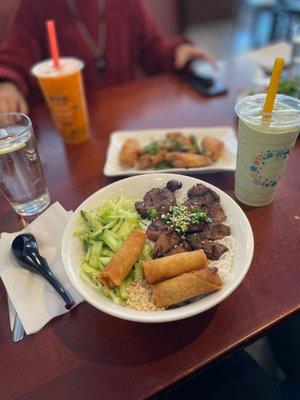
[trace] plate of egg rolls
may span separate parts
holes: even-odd
[[[190,174],[210,173],[224,171],[235,171],[236,163],[237,142],[235,133],[231,126],[217,126],[215,127],[190,127],[171,129],[151,129],[135,131],[116,131],[111,133],[104,170],[104,175],[109,176],[129,176],[139,174],[146,174],[158,172],[186,173]]]
[[[163,173],[157,173],[150,176],[141,175],[120,180],[105,187],[93,194],[80,205],[73,214],[65,230],[62,243],[62,257],[64,268],[72,284],[85,300],[98,309],[115,317],[138,322],[165,322],[187,318],[205,311],[215,306],[228,297],[238,286],[244,278],[251,264],[254,248],[254,241],[251,226],[245,214],[233,199],[215,186],[193,177]]]

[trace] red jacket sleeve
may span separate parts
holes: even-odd
[[[176,47],[180,44],[188,41],[182,37],[176,36],[178,37],[167,38],[166,36],[154,20],[150,12],[147,8],[142,0],[137,2],[138,10],[138,14],[141,36],[141,47],[140,51],[141,57],[141,65],[144,71],[148,74],[154,74],[162,72],[174,70],[174,52]]]
[[[30,0],[22,0],[21,3],[12,19],[9,27],[7,31],[6,37],[0,48],[0,79],[13,81],[25,95],[28,93],[31,79],[30,72],[32,65],[41,59],[41,48],[39,34],[39,19],[35,12],[34,2]]]

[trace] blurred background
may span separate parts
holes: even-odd
[[[300,0],[211,0],[207,1],[201,0],[145,0],[154,14],[155,18],[169,35],[182,34],[208,49],[218,58],[226,58],[230,55],[243,52],[281,40],[288,40],[292,37],[292,25],[300,21]],[[0,0],[0,41],[2,40],[9,17],[18,3],[18,0]]]

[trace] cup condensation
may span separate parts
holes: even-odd
[[[43,93],[56,125],[65,140],[69,144],[76,144],[86,141],[89,137],[89,124],[87,107],[84,86],[82,78],[82,70],[84,66],[83,62],[77,58],[67,57],[62,57],[60,60],[60,68],[54,68],[52,60],[46,60],[38,63],[33,66],[32,71],[33,75],[36,76],[42,89]]]
[[[277,94],[272,114],[269,118],[262,118],[262,112],[266,95],[260,94],[241,99],[237,104],[235,109],[239,118],[238,137],[237,163],[235,177],[235,194],[238,200],[247,205],[254,206],[261,206],[271,203],[275,194],[275,191],[288,159],[289,154],[292,150],[297,139],[300,127],[300,101],[291,97]]]

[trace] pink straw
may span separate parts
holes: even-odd
[[[59,68],[60,66],[59,52],[58,48],[55,23],[53,20],[47,20],[46,23],[47,32],[48,34],[49,48],[52,60],[53,60],[53,65],[55,68]]]

